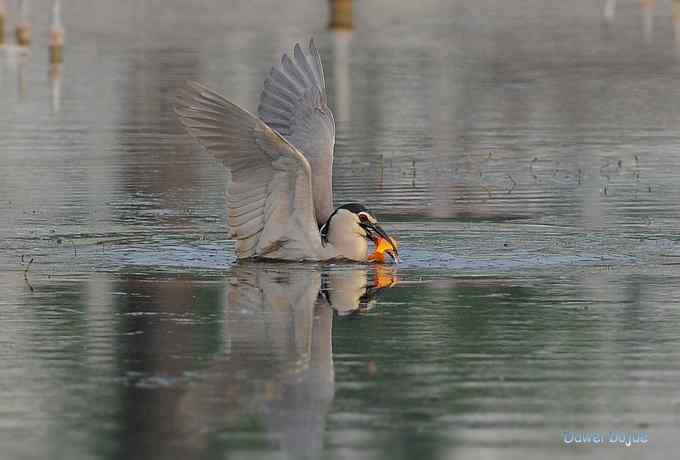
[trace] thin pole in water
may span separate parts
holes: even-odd
[[[50,29],[50,41],[49,45],[50,55],[50,62],[53,64],[57,64],[63,62],[64,29],[62,25],[61,18],[60,4],[59,0],[55,0],[53,5],[52,18],[52,23]]]
[[[30,45],[32,32],[30,22],[28,18],[28,0],[20,0],[19,7],[20,16],[16,28],[16,40],[19,46],[24,46],[26,47]]]
[[[354,28],[353,23],[353,0],[330,0],[330,12],[329,29],[334,30],[351,30]]]
[[[7,11],[6,3],[5,0],[0,0],[0,47],[4,46],[5,40],[5,26]]]

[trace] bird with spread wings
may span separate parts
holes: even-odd
[[[279,66],[273,67],[261,93],[257,116],[251,114],[199,83],[189,81],[178,93],[175,111],[188,133],[225,166],[230,176],[227,191],[228,221],[232,237],[236,240],[236,257],[289,260],[314,260],[347,259],[359,261],[375,260],[376,253],[368,255],[369,240],[396,260],[398,256],[395,240],[389,237],[363,205],[354,202],[333,209],[332,176],[333,154],[335,139],[335,121],[328,105],[321,57],[311,39],[306,52],[299,44],[295,45],[292,58],[284,53]]]

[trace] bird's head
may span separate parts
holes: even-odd
[[[337,208],[321,228],[321,235],[323,240],[332,244],[346,257],[354,260],[383,262],[385,252],[395,261],[399,261],[396,241],[388,235],[378,222],[362,204],[356,203],[350,203]],[[367,241],[374,243],[376,247],[375,253],[368,255]]]

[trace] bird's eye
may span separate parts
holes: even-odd
[[[362,212],[358,214],[360,221],[365,222],[369,221],[369,218],[367,214]]]

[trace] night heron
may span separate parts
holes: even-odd
[[[284,53],[280,65],[273,68],[264,84],[257,116],[250,114],[215,92],[196,82],[189,82],[179,91],[175,110],[188,132],[217,159],[223,163],[231,177],[227,189],[228,221],[232,236],[236,241],[237,258],[256,258],[290,260],[316,260],[344,259],[367,261],[384,252],[398,260],[396,242],[389,237],[363,205],[354,202],[333,209],[332,184],[332,171],[335,124],[333,114],[328,106],[321,58],[312,39],[306,52],[296,43],[292,58]],[[376,244],[376,253],[369,255],[368,240]]]

